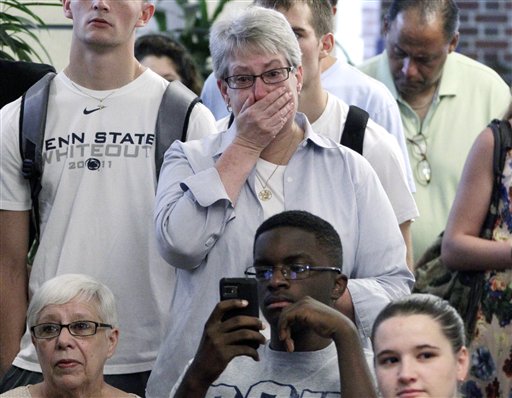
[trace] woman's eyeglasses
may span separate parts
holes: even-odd
[[[96,334],[98,328],[112,328],[112,325],[90,321],[76,321],[68,324],[46,323],[36,325],[30,328],[34,337],[38,339],[50,339],[59,336],[63,328],[67,328],[69,332],[72,336],[84,337],[85,336],[91,336]]]
[[[255,82],[258,77],[262,79],[264,83],[269,84],[277,84],[284,81],[288,79],[290,72],[294,70],[294,67],[283,67],[266,71],[259,75],[236,75],[230,76],[224,79],[224,80],[228,85],[231,89],[243,89],[248,88],[253,86]]]

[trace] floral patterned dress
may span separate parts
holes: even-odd
[[[479,307],[475,337],[470,346],[471,357],[469,374],[467,380],[462,387],[462,394],[468,398],[512,398],[512,268],[504,271],[490,270],[485,273],[482,299]],[[508,152],[503,172],[502,184],[500,188],[499,217],[493,232],[493,239],[497,241],[507,241],[512,239],[512,150]]]

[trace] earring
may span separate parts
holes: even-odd
[[[228,111],[230,113],[232,113],[232,108],[229,103],[226,105],[227,112]]]

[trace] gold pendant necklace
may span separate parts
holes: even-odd
[[[268,189],[263,189],[258,193],[258,197],[259,197],[261,201],[267,201],[271,199],[272,197],[272,192]]]
[[[270,180],[275,173],[279,167],[283,163],[287,156],[294,141],[294,134],[292,133],[289,144],[287,148],[281,161],[277,164],[272,172],[265,182],[259,177],[257,170],[255,174],[262,188],[258,193],[258,198],[262,201],[266,201],[270,200],[273,196],[272,192],[267,186]]]
[[[256,172],[256,176],[262,187],[262,189],[258,192],[258,196],[261,201],[267,201],[271,199],[273,195],[271,190],[267,188],[267,185],[270,179],[278,169],[279,165],[276,165],[276,166],[270,175],[264,183],[263,182],[259,176],[257,170]]]

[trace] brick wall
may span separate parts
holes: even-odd
[[[462,1],[458,3],[461,12],[460,39],[458,51],[489,66],[495,70],[507,81],[509,85],[512,84],[512,0],[488,1],[479,0],[481,1]]]
[[[497,71],[509,85],[512,85],[512,0],[460,0],[456,2],[460,9],[460,39],[457,51],[487,65]],[[376,29],[367,30],[362,32],[372,44],[375,52],[378,50],[379,36],[373,33]],[[385,12],[391,2],[387,0],[381,0],[381,15]],[[363,26],[369,26],[375,19],[374,13],[369,12],[368,23],[363,22]],[[371,50],[366,50],[365,55],[372,56]],[[363,16],[365,22],[367,17]]]

